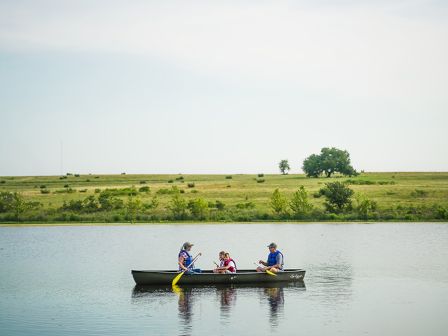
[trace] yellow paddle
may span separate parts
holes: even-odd
[[[201,253],[199,253],[192,261],[187,267],[187,269],[178,274],[172,281],[172,286],[174,287],[178,283],[180,279],[187,270],[192,266],[199,256],[201,256]]]
[[[269,270],[265,269],[264,271],[266,271],[264,272],[272,276],[276,276],[278,275],[273,272]],[[254,263],[257,267],[260,265],[254,262]]]

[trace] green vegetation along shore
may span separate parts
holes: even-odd
[[[0,177],[0,223],[49,223],[72,222],[110,223],[119,222],[208,221],[446,221],[448,217],[448,173],[392,173],[363,173],[355,177],[334,176],[330,178],[310,178],[303,175],[267,175],[263,174],[247,175],[100,175],[68,174],[61,176]]]

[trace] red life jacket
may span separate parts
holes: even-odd
[[[224,260],[224,267],[225,267],[229,266],[230,262],[233,262],[235,266],[234,268],[234,266],[230,266],[228,269],[229,271],[233,273],[236,272],[236,264],[234,260],[230,258],[226,260]]]

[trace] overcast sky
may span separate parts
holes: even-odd
[[[289,159],[293,172],[299,172],[304,158],[327,145],[349,150],[355,169],[370,171],[448,171],[448,1],[398,0],[231,1],[116,1],[108,0],[44,1],[0,0],[0,175],[43,175],[69,172],[88,173],[273,173],[281,159]]]

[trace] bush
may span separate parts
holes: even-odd
[[[179,189],[175,186],[172,186],[170,189],[164,188],[159,189],[156,193],[157,194],[162,195],[171,194],[175,194],[180,193]]]
[[[139,188],[139,192],[143,192],[148,193],[150,192],[150,190],[149,186],[144,186]]]
[[[143,180],[138,183],[142,184],[146,184],[147,182]]]
[[[172,198],[170,202],[168,207],[172,214],[175,219],[182,219],[186,218],[187,203],[186,202],[180,195],[176,193]]]
[[[264,177],[264,174],[262,173],[257,175],[259,177]]]
[[[191,190],[190,193],[199,193],[199,191],[195,189],[193,190]]]
[[[7,182],[5,180],[1,180],[0,183],[1,184],[5,184]]]
[[[183,176],[182,176],[178,177],[174,180],[180,181],[185,179],[184,178]]]
[[[79,192],[82,193],[86,193],[88,189],[80,189]]]
[[[307,193],[304,187],[305,186],[300,186],[298,190],[294,193],[291,200],[289,204],[292,211],[296,217],[301,217],[307,214],[311,211],[313,207],[311,203],[309,202]]]
[[[252,202],[246,202],[244,203],[240,203],[236,204],[236,208],[239,209],[251,209],[255,208],[255,204]]]
[[[256,179],[257,183],[264,183],[265,181],[265,179],[257,179],[257,181]]]
[[[343,213],[343,212],[351,209],[351,205],[352,203],[351,198],[355,192],[343,183],[339,182],[333,182],[331,183],[326,183],[325,187],[319,190],[319,193],[326,198],[324,205],[329,213]]]
[[[65,183],[64,188],[69,188],[70,187],[67,183],[66,185]]]
[[[365,219],[367,219],[376,211],[377,207],[377,202],[369,199],[364,195],[360,194],[359,193],[356,197],[356,201],[355,210],[360,218]]]
[[[182,195],[183,193],[184,195],[185,191],[184,189],[180,189],[179,191]],[[195,191],[194,189],[193,191]]]
[[[231,188],[231,185],[227,185],[226,188]]]
[[[59,179],[62,180],[63,179],[67,179],[67,176],[60,176]]]
[[[207,217],[208,213],[208,204],[204,199],[200,198],[194,200],[190,200],[188,203],[188,208],[195,219],[204,219]]]
[[[46,187],[46,185],[40,185],[40,186],[41,189],[45,189]]]
[[[75,174],[74,176],[76,177],[80,177],[80,174]]]
[[[424,190],[419,189],[415,189],[412,193],[411,191],[411,196],[414,197],[426,197],[428,194],[428,192]]]
[[[230,179],[234,178],[230,175],[229,175],[224,178],[226,179]]]
[[[42,194],[50,194],[50,190],[45,189],[41,189],[40,192]]]
[[[171,178],[171,180],[166,181],[169,183],[173,183],[174,182]]]
[[[101,189],[97,188],[93,191],[96,193],[100,193],[101,191]]]
[[[52,193],[58,194],[67,193],[74,193],[75,191],[74,189],[70,188],[67,188],[63,189],[56,190]]]
[[[278,215],[283,214],[287,212],[287,203],[288,205],[287,199],[280,193],[279,188],[275,189],[271,197],[270,202],[270,206],[274,213]]]
[[[367,180],[363,180],[359,179],[360,180],[352,179],[348,179],[344,181],[346,182],[345,183],[349,185],[373,185],[377,183],[374,181]]]
[[[188,188],[194,188],[195,187],[195,183],[189,183],[187,184]]]
[[[103,191],[104,192],[108,193],[115,196],[137,196],[138,194],[138,193],[137,189],[133,186],[131,187],[123,188],[119,189],[113,188],[110,189],[108,188]]]
[[[93,178],[97,179],[101,177],[100,176],[96,176]]]
[[[98,201],[100,205],[101,210],[106,210],[104,211],[115,209],[122,209],[124,206],[124,201],[116,196],[115,194],[110,192],[111,189],[107,189],[104,191],[102,191],[98,197]]]
[[[219,210],[224,210],[225,206],[225,203],[221,202],[223,201],[217,200],[215,202],[215,207]]]

